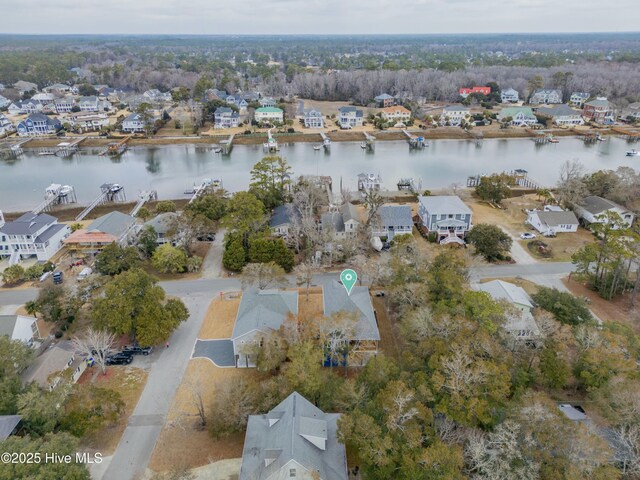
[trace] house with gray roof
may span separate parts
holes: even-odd
[[[534,92],[531,97],[529,101],[530,104],[558,104],[562,103],[562,93],[560,90],[552,89],[539,89]]]
[[[413,229],[413,223],[411,207],[407,205],[383,205],[378,212],[378,219],[374,220],[372,227],[372,236],[385,237],[390,241],[397,235],[411,234]]]
[[[40,113],[31,113],[28,117],[17,125],[16,129],[19,136],[43,136],[55,134],[62,126],[60,121],[56,118],[52,118]]]
[[[497,119],[501,122],[506,119],[510,118],[509,125],[514,126],[519,126],[523,127],[532,126],[538,123],[538,121],[531,108],[522,106],[520,107],[517,106],[513,107],[506,107],[501,110],[497,117]]]
[[[376,317],[368,287],[364,286],[354,286],[348,295],[341,282],[336,281],[323,285],[323,313],[330,321],[327,327],[333,330],[325,333],[332,338],[331,343],[340,342],[345,346],[346,361],[351,365],[365,365],[369,359],[377,354],[380,335]],[[344,360],[325,358],[325,366],[343,364]]]
[[[443,126],[460,126],[463,120],[468,120],[470,117],[470,108],[466,106],[459,104],[455,104],[453,105],[448,105],[443,108],[440,120],[440,124]]]
[[[583,110],[583,117],[587,120],[602,124],[612,124],[615,120],[614,109],[612,104],[604,97],[598,97],[595,99],[584,103]]]
[[[435,233],[437,241],[442,244],[453,243],[464,244],[464,239],[467,233],[472,227],[472,211],[459,197],[455,196],[418,196],[419,202],[418,213],[423,229],[428,233]]]
[[[131,216],[118,211],[114,211],[100,217],[92,222],[87,228],[87,231],[97,231],[111,235],[119,239],[126,237],[132,227],[135,223],[135,219]]]
[[[11,105],[12,101],[1,95],[0,96],[0,108],[10,107],[8,106]]]
[[[338,441],[337,424],[340,414],[323,412],[297,392],[293,393],[266,414],[249,416],[246,431],[239,480],[284,479],[292,478],[313,480],[347,480],[348,476],[345,446]]]
[[[145,221],[144,227],[151,226],[154,230],[156,234],[156,242],[159,246],[165,243],[171,243],[175,245],[174,239],[168,235],[173,228],[180,214],[173,212],[165,212],[158,215],[146,222]]]
[[[315,109],[311,109],[304,112],[304,116],[303,120],[305,128],[324,128],[324,118],[321,112]]]
[[[331,211],[321,216],[320,227],[323,232],[330,232],[335,240],[355,237],[361,224],[356,207],[350,203],[346,203],[336,211]]]
[[[0,136],[13,132],[16,130],[14,126],[11,121],[8,120],[4,115],[0,113]]]
[[[272,232],[278,236],[284,236],[288,235],[290,227],[295,220],[300,217],[299,211],[291,204],[287,204],[278,206],[274,209],[271,217],[269,223]]]
[[[579,108],[583,107],[585,102],[590,98],[590,94],[587,92],[573,92],[570,97],[569,102],[569,104]]]
[[[576,232],[579,226],[579,222],[575,214],[570,211],[545,211],[533,210],[528,213],[527,223],[535,228],[539,232],[546,235],[554,235],[563,232]]]
[[[364,111],[353,106],[343,106],[338,109],[338,123],[342,129],[349,129],[357,127],[362,126],[364,121]]]
[[[626,227],[630,227],[633,223],[635,218],[635,213],[627,208],[607,199],[597,196],[588,196],[574,206],[574,212],[585,225],[589,225],[593,223],[605,223],[606,219],[604,217],[605,212],[617,213]]]
[[[275,107],[277,106],[277,102],[274,98],[270,97],[259,98],[259,103],[261,107]],[[252,99],[248,101],[254,101],[256,100],[252,98]]]
[[[505,301],[514,307],[513,311],[506,311],[506,320],[502,327],[517,340],[528,341],[533,340],[539,337],[540,331],[532,314],[533,306],[532,300],[524,290],[520,287],[511,283],[498,280],[480,284],[476,286],[477,290],[489,294],[494,301]]]
[[[4,441],[11,435],[16,433],[18,425],[22,418],[20,415],[0,415],[0,441]]]
[[[501,91],[501,99],[502,103],[517,103],[519,100],[519,92],[513,88],[509,88]]]
[[[38,86],[34,83],[21,80],[19,81],[14,83],[13,88],[17,90],[20,96],[22,96],[26,93],[32,91],[38,91]]]
[[[222,129],[227,128],[233,128],[238,127],[239,123],[239,114],[233,110],[229,107],[218,107],[214,113],[214,128]]]
[[[19,315],[0,315],[0,335],[9,337],[12,340],[18,340],[28,345],[32,345],[34,340],[40,337],[36,318],[34,317]]]
[[[374,98],[374,102],[375,101],[377,106],[381,108],[387,107],[395,105],[396,101],[395,97],[386,93],[382,93]]]
[[[261,290],[253,288],[243,292],[231,337],[235,359],[237,367],[255,367],[255,360],[252,350],[258,345],[262,345],[265,337],[271,333],[277,331],[283,324],[289,315],[297,316],[298,312],[298,292],[272,289],[268,290]]]
[[[63,341],[50,347],[38,357],[33,362],[22,375],[22,379],[24,383],[36,382],[42,388],[51,391],[64,382],[66,376],[72,384],[78,381],[87,366],[86,358],[76,352],[76,349],[71,341]],[[71,373],[70,377],[61,374],[67,369],[71,369]]]
[[[48,261],[62,248],[64,240],[71,234],[68,225],[58,223],[56,218],[46,214],[35,214],[29,211],[13,221],[5,223],[2,216],[0,216],[0,258],[9,258],[10,264],[15,263],[19,260],[34,256],[40,261]]]
[[[561,104],[556,106],[546,107],[540,107],[537,111],[537,113],[551,118],[553,123],[557,125],[583,125],[584,121],[580,111],[576,110],[565,104]]]

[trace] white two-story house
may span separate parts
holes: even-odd
[[[55,134],[61,127],[60,121],[56,118],[51,118],[41,113],[32,113],[24,120],[19,123],[16,129],[19,136],[39,136]]]
[[[511,118],[509,124],[513,126],[520,126],[525,127],[534,125],[538,123],[537,118],[530,107],[519,107],[506,107],[502,109],[497,118],[501,122],[507,118]]]
[[[468,107],[458,104],[456,105],[451,105],[444,107],[441,116],[440,122],[442,126],[460,126],[463,120],[468,120],[470,117],[470,110]]]
[[[560,90],[550,89],[539,89],[534,92],[530,99],[529,104],[558,104],[562,103],[562,93]]]
[[[75,99],[71,97],[65,97],[54,100],[54,106],[56,113],[60,114],[63,113],[70,113],[76,104]]]
[[[239,123],[239,117],[238,113],[233,110],[229,107],[218,107],[214,113],[214,128],[221,129],[229,128],[238,127]]]
[[[573,92],[570,97],[569,104],[576,107],[581,108],[583,107],[585,102],[590,98],[590,94],[587,92]]]
[[[381,117],[387,122],[402,123],[406,123],[410,121],[411,117],[411,111],[403,106],[390,106],[382,109],[381,113]]]
[[[347,238],[352,238],[356,236],[360,227],[360,223],[356,209],[354,205],[350,203],[346,203],[336,211],[326,213],[321,216],[320,229],[324,232],[330,232],[334,240],[339,240]]]
[[[364,117],[364,113],[362,110],[352,106],[344,106],[339,108],[339,124],[342,129],[349,129],[361,126],[363,125]]]
[[[304,124],[305,128],[324,128],[324,121],[322,113],[316,110],[312,109],[304,112]]]
[[[540,107],[537,112],[540,114],[551,118],[553,123],[557,125],[568,125],[572,126],[577,125],[583,125],[584,121],[580,111],[576,110],[565,104],[563,104],[550,107]]]
[[[511,88],[501,91],[501,101],[504,103],[517,103],[519,100],[519,92],[512,88]]]
[[[275,107],[262,107],[255,110],[255,116],[254,114],[255,121],[259,123],[259,124],[263,123],[272,124],[277,123],[281,124],[284,123],[284,113],[282,109]]]
[[[56,218],[46,214],[35,214],[30,212],[24,214],[16,220],[5,223],[0,213],[0,257],[10,258],[10,263],[14,263],[22,259],[34,256],[40,261],[48,261],[63,245],[63,240],[69,236],[70,232],[68,225],[58,223]]]
[[[435,233],[437,241],[442,244],[455,242],[456,243],[464,244],[464,239],[467,233],[472,227],[472,212],[470,208],[466,206],[458,196],[419,196],[419,204],[418,213],[423,227],[427,233]]]

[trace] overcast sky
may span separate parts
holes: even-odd
[[[344,0],[0,0],[0,33],[76,33],[99,34],[113,33],[134,34],[318,34],[435,33],[552,32],[640,31],[640,0]]]

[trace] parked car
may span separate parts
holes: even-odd
[[[198,236],[197,239],[198,241],[205,242],[211,242],[215,241],[215,234],[203,234],[205,235]]]
[[[123,348],[122,352],[123,354],[138,355],[148,355],[153,351],[153,347],[144,347],[133,345],[128,345]]]
[[[536,235],[532,233],[528,232],[525,232],[520,234],[520,238],[523,239],[531,239],[536,238]]]
[[[105,362],[107,365],[129,365],[133,360],[132,356],[125,354],[120,353],[108,356]]]
[[[57,271],[53,273],[53,280],[54,284],[59,284],[63,283],[63,273],[59,271]]]

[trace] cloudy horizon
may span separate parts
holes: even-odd
[[[0,32],[4,34],[123,34],[211,35],[336,34],[401,34],[584,33],[637,32],[640,24],[640,10],[636,0],[618,0],[614,8],[593,0],[512,0],[507,3],[496,0],[477,1],[473,0],[353,0],[346,2],[339,0],[247,0],[241,4],[231,0],[192,0],[187,9],[168,0],[140,0],[134,3],[127,0],[112,0],[108,3],[89,0],[78,3],[74,0],[51,0],[44,6],[40,0],[24,0],[18,3],[13,0],[0,0],[3,21]]]

